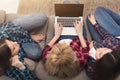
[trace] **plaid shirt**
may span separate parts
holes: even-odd
[[[18,26],[14,26],[14,25],[10,23],[5,23],[7,24],[0,25],[0,39],[6,39],[18,42],[19,46],[20,44],[20,49],[18,54],[19,58],[19,60],[23,62],[24,60],[24,56],[25,56],[23,48],[22,49],[21,44],[27,43],[34,42],[31,38],[28,32],[26,31],[22,28]],[[21,70],[16,67],[12,67],[6,71],[5,74],[7,76],[15,79],[16,80],[37,80],[36,76],[35,75],[31,70],[26,67],[26,69],[25,70]]]
[[[101,48],[106,47],[112,49],[120,49],[120,39],[117,38],[104,29],[102,27],[101,28],[99,24],[96,24],[95,27],[96,29],[102,37],[104,39],[102,41],[98,42],[97,41],[94,45],[95,48]]]
[[[117,38],[104,29],[98,24],[95,24],[94,26],[97,31],[98,31],[101,36],[102,36],[103,40],[99,42],[95,42],[94,47],[97,48],[101,48],[106,47],[112,49],[120,49],[120,39]],[[94,65],[96,61],[91,57],[90,57],[87,64],[88,65],[86,71],[87,71],[87,75],[92,78],[94,74],[94,69],[93,65]]]
[[[89,54],[89,46],[88,46],[89,44],[87,40],[85,39],[87,46],[86,48],[84,48],[81,46],[79,38],[75,38],[75,40],[74,38],[70,44],[71,49],[72,48],[76,55],[80,63],[80,67],[82,70],[85,66],[86,65]],[[45,62],[47,59],[49,53],[53,46],[50,46],[48,45],[44,48],[43,53],[43,61]]]

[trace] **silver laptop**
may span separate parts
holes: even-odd
[[[60,23],[64,26],[63,31],[61,35],[77,35],[73,26],[75,26],[72,24],[76,21],[74,20],[78,20],[82,22],[83,22],[83,14],[84,4],[55,4],[55,23]]]

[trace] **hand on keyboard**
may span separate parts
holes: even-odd
[[[82,33],[83,30],[82,29],[83,25],[82,22],[76,20],[74,23],[74,25],[77,35],[82,35],[83,31]]]
[[[55,31],[55,36],[59,38],[61,34],[63,29],[63,25],[60,24],[62,23],[57,23],[57,25],[56,23],[54,27]]]

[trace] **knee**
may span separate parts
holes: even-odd
[[[104,7],[100,7],[102,6],[98,7],[95,9],[95,11],[104,10]]]
[[[34,60],[36,60],[40,59],[40,58],[42,54],[42,49],[38,47],[33,49],[32,50],[32,51],[28,53],[28,56],[25,56]]]
[[[100,13],[100,12],[104,10],[104,7],[97,7],[95,10],[95,15]]]
[[[42,50],[39,44],[31,43],[25,43],[21,45],[23,46],[22,47],[25,53],[25,55],[26,57],[31,59],[36,60],[40,58],[42,54]]]

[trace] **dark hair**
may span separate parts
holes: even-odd
[[[95,73],[93,77],[93,80],[113,80],[118,76],[120,69],[119,71],[120,67],[120,50],[113,50],[112,52],[105,55],[100,59],[96,61],[95,65],[94,66]]]
[[[11,67],[10,59],[11,57],[11,51],[9,47],[5,44],[5,40],[0,40],[0,75],[2,75],[5,71],[7,69]]]

